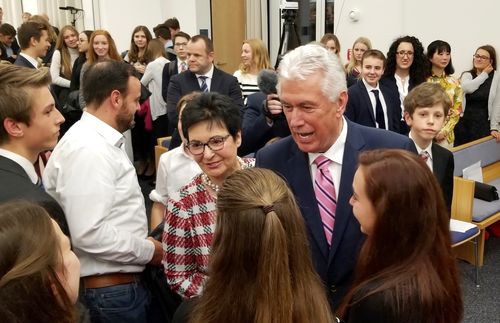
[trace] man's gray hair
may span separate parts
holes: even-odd
[[[281,82],[285,80],[304,80],[309,77],[316,74],[321,73],[323,76],[322,93],[332,102],[336,101],[340,93],[347,90],[346,81],[346,76],[345,71],[338,57],[334,53],[330,52],[322,46],[314,44],[309,44],[296,48],[285,55],[280,63],[278,70],[278,83],[277,88],[279,96],[281,89]]]

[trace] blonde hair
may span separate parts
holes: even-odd
[[[370,50],[372,48],[371,41],[366,37],[360,37],[356,39],[352,46],[351,51],[350,60],[346,68],[347,72],[347,73],[351,73],[352,71],[355,67],[357,63],[356,59],[354,57],[354,48],[356,44],[360,43],[365,45],[366,47],[367,45],[367,50]]]
[[[270,69],[272,68],[270,63],[269,54],[267,49],[263,41],[259,39],[249,39],[242,42],[247,44],[250,46],[252,53],[252,59],[258,71],[260,71],[263,69]],[[249,67],[241,63],[238,69],[243,73],[249,73]]]
[[[61,57],[61,73],[66,79],[70,79],[72,70],[71,57],[67,46],[64,40],[64,33],[68,30],[74,33],[77,39],[79,35],[78,31],[71,25],[65,25],[61,30],[57,39],[56,49],[60,51]]]
[[[283,179],[270,170],[254,168],[237,171],[228,177],[218,194],[216,231],[214,237],[209,269],[210,273],[205,289],[195,308],[190,322],[238,322],[273,323],[308,322],[322,323],[333,322],[332,317],[324,288],[313,266],[309,249],[304,221],[292,193]]]

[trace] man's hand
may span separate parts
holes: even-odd
[[[148,237],[147,240],[149,240],[153,242],[155,247],[155,251],[154,252],[153,257],[149,263],[150,264],[157,266],[160,266],[162,261],[163,253],[162,244],[158,241],[151,237]]]
[[[267,105],[267,109],[271,115],[277,115],[283,112],[282,105],[277,94],[268,94],[266,100]]]

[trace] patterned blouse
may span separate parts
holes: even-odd
[[[202,179],[202,174],[199,174],[177,192],[169,197],[166,210],[164,231],[162,239],[164,271],[169,285],[172,290],[184,298],[190,298],[201,294],[204,283],[207,277],[208,262],[213,236],[215,231],[216,211],[216,199],[207,190]],[[251,158],[242,158],[243,168],[254,167],[255,159]]]
[[[460,85],[459,81],[452,76],[447,76],[444,74],[440,76],[433,75],[428,78],[427,82],[440,84],[441,86],[449,96],[452,102],[452,106],[445,120],[444,125],[442,129],[445,133],[448,144],[453,145],[454,140],[455,138],[453,130],[459,119],[462,112],[463,92]]]

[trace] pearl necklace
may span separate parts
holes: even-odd
[[[208,175],[206,173],[202,173],[202,179],[203,183],[209,187],[210,187],[217,195],[220,189],[220,186],[212,182]],[[247,168],[244,163],[242,159],[239,157],[238,156],[238,161],[241,169]]]

